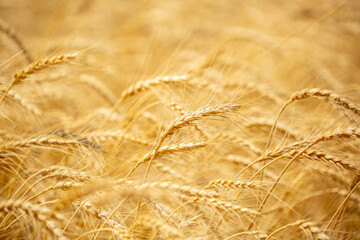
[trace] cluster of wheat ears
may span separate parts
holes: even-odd
[[[358,1],[243,1],[45,1],[0,2],[1,85],[0,92],[0,239],[298,239],[360,239],[360,106],[360,59],[359,50],[360,22]]]

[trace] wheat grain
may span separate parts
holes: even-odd
[[[199,143],[193,143],[185,144],[181,143],[176,145],[164,146],[160,148],[157,151],[156,149],[146,154],[143,158],[138,161],[125,178],[127,178],[134,172],[137,167],[146,162],[150,161],[156,157],[166,154],[170,154],[171,153],[189,151],[195,149],[206,147],[209,144],[206,142],[201,142]]]
[[[291,97],[282,107],[276,119],[270,134],[269,145],[275,132],[273,131],[276,129],[277,123],[280,118],[282,114],[289,105],[294,102],[297,101],[311,97],[315,97],[324,99],[328,101],[336,106],[340,107],[341,109],[349,111],[356,115],[360,115],[360,108],[358,107],[352,102],[346,99],[341,97],[337,94],[329,90],[324,90],[313,88],[315,89],[305,89],[299,92],[294,93]]]
[[[173,75],[175,76],[171,76],[157,77],[153,79],[148,79],[141,81],[137,82],[136,84],[132,85],[122,92],[120,99],[118,101],[115,106],[119,106],[125,99],[138,93],[146,90],[153,86],[159,85],[162,84],[176,84],[190,79],[190,75]]]
[[[320,151],[314,150],[309,152],[305,152],[301,155],[311,158],[309,159],[316,159],[335,164],[335,165],[351,171],[353,172],[357,172],[358,170],[358,168],[352,165],[352,164],[341,159],[338,159],[334,157]]]
[[[170,102],[166,104],[169,108],[177,112],[181,115],[186,114],[186,112],[182,107],[182,106],[174,102]],[[206,139],[210,138],[209,137],[208,134],[203,131],[197,124],[194,124],[194,127],[201,135],[202,136]]]
[[[349,111],[356,115],[360,115],[360,108],[358,107],[352,102],[346,99],[341,97],[337,94],[329,90],[325,90],[319,89],[313,88],[315,89],[306,89],[299,92],[293,94],[288,102],[284,105],[283,109],[284,109],[289,105],[295,101],[297,101],[311,97],[323,98],[341,108]]]
[[[293,226],[298,226],[298,227],[306,232],[310,233],[311,236],[315,236],[317,240],[318,239],[323,240],[329,239],[329,237],[321,232],[320,229],[315,226],[314,225],[313,223],[303,220],[298,220],[298,221],[286,225],[274,231],[270,234],[267,236],[266,240],[270,239],[273,236],[277,233],[285,229],[286,228]]]
[[[355,139],[360,137],[360,129],[356,128],[349,128],[335,131],[331,131],[321,135],[317,137],[314,137],[308,140],[304,140],[296,142],[290,145],[286,145],[276,149],[268,152],[254,161],[245,168],[247,168],[257,163],[274,158],[278,160],[282,157],[288,157],[298,155],[306,154],[307,150],[304,151],[299,149],[308,148],[316,144],[321,142],[330,141],[336,139],[340,140],[341,139],[350,139],[355,138]],[[330,160],[325,158],[324,156],[319,156],[321,159]],[[343,161],[333,159],[339,163]],[[342,164],[347,165],[346,162]],[[245,170],[244,168],[241,173]],[[316,154],[311,154],[314,155]]]
[[[220,196],[217,192],[210,190],[200,190],[184,185],[179,185],[174,183],[168,182],[149,182],[139,185],[135,186],[136,189],[141,190],[147,189],[150,188],[159,188],[167,190],[171,190],[178,191],[184,194],[195,197],[202,197],[215,198]]]
[[[136,226],[143,226],[151,229],[154,234],[154,235],[158,232],[165,234],[166,234],[167,237],[180,237],[183,235],[178,230],[170,226],[162,221],[160,221],[157,219],[149,217],[142,217],[138,219],[136,223]]]
[[[41,60],[35,61],[28,66],[27,68],[23,69],[22,69],[14,74],[12,82],[10,84],[5,91],[0,101],[0,105],[3,103],[4,99],[13,86],[19,84],[30,75],[36,72],[46,68],[50,66],[60,64],[66,62],[73,59],[79,54],[76,53],[72,53],[74,54],[64,54],[56,56],[50,58],[46,58]]]
[[[187,239],[191,240],[236,239],[359,239],[360,133],[358,129],[359,111],[358,53],[359,17],[356,1],[346,0],[339,4],[332,0],[319,4],[314,1],[289,1],[279,9],[275,1],[245,1],[239,5],[230,0],[208,2],[204,0],[151,2],[118,0],[106,5],[98,0],[81,3],[69,2],[64,5],[34,0],[33,5],[20,1],[3,1],[0,6],[4,20],[15,27],[9,27],[0,21],[0,44],[5,46],[0,53],[0,142],[0,239],[56,239],[64,237],[71,239]],[[31,57],[24,43],[28,43],[31,54],[50,56],[79,49],[84,56],[76,68],[67,69],[74,58],[60,55],[30,62],[27,68],[24,60]],[[284,116],[293,104],[301,103],[308,102],[300,108],[293,108]],[[330,105],[328,109],[316,104],[317,99]],[[25,39],[20,38],[13,31],[18,28]],[[294,93],[300,86],[308,89]],[[82,27],[74,29],[80,22]]]
[[[83,206],[86,210],[98,219],[105,222],[112,228],[119,230],[119,233],[121,237],[126,239],[130,239],[130,235],[128,231],[122,225],[118,223],[115,219],[109,218],[109,213],[104,210],[101,210],[95,207],[89,202],[85,202],[85,203]]]
[[[81,143],[85,146],[89,147],[88,144],[84,144],[82,141],[69,139],[51,138],[53,137],[43,136],[45,137],[41,137],[24,140],[20,140],[14,141],[6,145],[3,145],[1,149],[0,150],[0,154],[24,148],[34,147],[38,146],[39,147],[52,147],[56,146],[61,147],[70,147],[77,148]]]
[[[252,182],[247,182],[231,180],[223,179],[218,179],[210,182],[206,187],[207,188],[213,187],[232,188],[257,188],[261,187],[257,184]]]
[[[82,184],[71,181],[65,181],[63,182],[59,182],[45,189],[38,193],[26,200],[26,202],[31,201],[39,196],[44,194],[50,191],[59,189],[63,190],[67,190],[71,188],[72,187],[78,187]]]
[[[317,227],[312,223],[310,222],[304,222],[302,223],[298,226],[306,232],[308,232],[312,235],[310,236],[314,236],[318,239],[323,240],[331,239],[325,234]]]
[[[106,131],[101,131],[91,132],[87,134],[87,137],[92,140],[96,142],[108,142],[111,140],[122,140],[122,139],[130,141],[136,143],[144,145],[151,145],[150,140],[144,138],[135,134],[131,133],[125,133],[124,131],[120,130],[110,130]]]
[[[319,143],[320,142],[328,141],[337,138],[354,138],[352,137],[358,138],[360,137],[360,133],[358,128],[348,128],[348,129],[336,131],[335,133],[331,132],[323,134],[316,138],[309,144],[305,147],[290,160],[283,169],[276,180],[272,185],[269,191],[262,202],[258,210],[260,212],[266,203],[275,187],[278,183],[281,178],[288,169],[293,162],[302,154],[308,150],[311,147]],[[253,224],[254,223],[252,223],[248,229],[252,228]],[[252,180],[254,176],[255,176],[259,173],[257,173],[249,180]],[[272,163],[277,159],[276,159],[269,163]],[[265,168],[264,166],[263,169]]]
[[[78,53],[73,53],[71,54],[63,54],[35,61],[29,65],[29,66],[24,69],[22,69],[14,74],[14,83],[12,84],[18,84],[25,79],[30,75],[36,72],[49,67],[53,65],[62,64],[60,63],[65,63],[77,57]]]
[[[254,210],[253,210],[230,203],[229,203],[219,200],[212,198],[208,198],[196,197],[191,199],[193,200],[191,201],[198,203],[203,203],[208,205],[213,206],[221,210],[229,210],[246,214],[253,215],[260,215],[260,213]]]
[[[145,180],[148,172],[152,162],[160,148],[165,139],[176,132],[178,130],[192,123],[193,122],[205,117],[214,116],[225,113],[229,112],[233,112],[237,110],[237,109],[241,107],[240,105],[232,104],[223,104],[225,105],[206,106],[195,111],[181,115],[172,122],[164,131],[161,135],[159,141],[156,146],[151,155],[147,154],[142,158],[150,161],[144,177]],[[141,164],[143,160],[140,160],[136,166],[129,172],[128,176]]]

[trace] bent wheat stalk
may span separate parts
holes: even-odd
[[[59,239],[63,240],[67,239],[59,228],[57,228],[55,222],[51,218],[62,221],[65,217],[63,215],[57,212],[51,211],[49,208],[42,206],[25,202],[21,200],[2,200],[0,203],[0,212],[14,212],[24,213],[30,216],[34,217],[39,221],[45,224],[46,228],[55,236]]]
[[[148,182],[150,183],[146,183],[139,185],[133,187],[139,191],[144,190],[150,188],[158,188],[168,190],[172,190],[180,192],[180,193],[195,197],[203,197],[214,198],[219,197],[218,193],[212,190],[200,190],[184,185],[179,185],[174,183],[168,182]]]
[[[206,106],[195,111],[181,115],[172,122],[164,131],[161,135],[157,144],[154,149],[150,154],[146,154],[131,170],[126,177],[126,178],[130,176],[133,171],[143,162],[149,161],[149,164],[146,170],[144,177],[144,181],[146,181],[147,175],[153,160],[158,154],[159,149],[166,138],[173,134],[180,129],[190,124],[195,121],[199,120],[205,117],[214,116],[225,113],[230,112],[234,112],[241,107],[241,105],[233,104],[224,104],[222,105]]]
[[[278,159],[282,157],[290,157],[296,155],[300,152],[299,149],[307,147],[315,142],[319,142],[328,141],[336,139],[341,139],[360,138],[360,129],[355,127],[327,133],[307,140],[300,141],[290,145],[282,147],[267,153],[260,157],[244,168],[237,174],[236,178],[238,178],[243,172],[257,163],[262,162],[266,160],[273,159]],[[343,164],[344,168],[348,168],[350,170],[355,170],[356,168],[350,164],[325,156],[321,152],[315,151],[309,152],[305,151],[301,151],[301,155],[303,155],[311,157],[316,156],[320,159],[325,160],[338,164]]]
[[[150,161],[154,158],[161,155],[166,154],[177,152],[189,151],[190,150],[206,147],[209,144],[205,142],[201,142],[197,143],[193,143],[185,144],[182,143],[168,146],[164,146],[160,148],[156,151],[157,150],[154,150],[147,154],[141,159],[137,162],[137,163],[128,174],[125,178],[126,180],[133,172],[138,166],[146,162]]]
[[[355,178],[353,183],[351,184],[349,192],[344,199],[340,205],[337,209],[336,211],[327,225],[324,231],[322,232],[324,233],[328,230],[331,225],[340,212],[341,211],[345,208],[347,202],[350,198],[351,196],[360,185],[360,170]]]
[[[258,212],[262,212],[261,211],[281,178],[291,165],[301,154],[305,153],[308,149],[321,142],[328,141],[337,138],[351,138],[353,137],[360,138],[360,129],[356,128],[349,128],[347,129],[338,131],[334,133],[332,132],[324,134],[320,136],[314,140],[307,146],[294,156],[287,164],[283,169],[276,180],[271,187],[269,191],[263,200],[261,204],[258,209]],[[252,222],[248,230],[250,230],[254,224]],[[253,177],[248,181],[251,181],[257,174],[257,173],[253,175]],[[270,165],[266,164],[262,169],[263,170],[266,166]],[[269,163],[273,163],[275,161],[274,160]],[[274,159],[277,160],[279,159]]]
[[[357,116],[360,116],[360,108],[357,106],[352,102],[346,99],[341,97],[337,94],[329,90],[325,90],[314,88],[312,89],[305,89],[299,92],[294,93],[288,101],[284,104],[279,113],[270,132],[267,147],[269,147],[274,136],[278,120],[279,120],[282,114],[289,105],[296,101],[299,101],[308,98],[312,97],[316,97],[322,99],[324,99],[329,102],[337,106],[346,111],[350,111],[352,113]]]
[[[49,67],[53,65],[55,65],[67,62],[70,60],[74,59],[78,54],[76,53],[72,53],[74,54],[64,54],[56,56],[50,58],[46,58],[39,60],[35,61],[29,65],[29,66],[24,69],[22,69],[16,73],[14,74],[13,79],[9,86],[8,87],[5,91],[0,101],[0,105],[2,104],[5,98],[5,97],[12,88],[15,85],[20,83],[30,75],[36,72]]]
[[[189,79],[190,79],[190,75],[173,75],[175,76],[171,76],[157,77],[153,79],[148,79],[141,81],[138,82],[132,85],[123,91],[120,98],[117,100],[114,106],[109,114],[105,119],[104,122],[105,122],[110,118],[111,118],[114,113],[118,110],[119,106],[123,103],[125,99],[138,93],[149,89],[154,86],[162,84],[173,84],[180,83]]]

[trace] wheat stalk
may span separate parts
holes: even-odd
[[[322,135],[318,137],[311,141],[312,142],[305,147],[290,160],[283,169],[276,180],[272,185],[269,191],[262,202],[258,209],[259,213],[260,212],[266,203],[274,189],[276,185],[277,185],[281,178],[288,169],[293,162],[302,154],[308,150],[311,147],[321,142],[332,140],[336,138],[360,138],[360,129],[356,128],[348,128],[348,129],[336,131],[337,132],[329,132]],[[250,229],[252,228],[253,224],[254,223],[252,223],[249,228]],[[250,182],[253,178],[253,177],[257,175],[257,172],[250,180]],[[277,159],[276,159],[269,163],[272,163]],[[268,166],[269,164],[265,165]],[[265,168],[264,166],[263,169]]]
[[[298,227],[307,233],[310,233],[311,236],[315,236],[317,238],[315,239],[325,240],[329,239],[329,237],[321,232],[319,228],[315,226],[314,225],[314,224],[305,220],[299,220],[293,223],[290,223],[279,228],[268,235],[265,240],[271,239],[271,237],[283,230],[289,227],[296,226]]]
[[[87,134],[87,138],[88,138],[96,142],[108,142],[111,140],[120,140],[122,139],[130,141],[136,143],[144,145],[151,145],[150,140],[147,139],[132,133],[125,133],[124,131],[120,130],[109,130],[107,131],[101,131],[91,132]]]
[[[334,131],[328,132],[317,137],[314,137],[308,140],[304,140],[296,142],[290,145],[286,145],[279,148],[275,150],[269,151],[250,164],[240,172],[237,176],[238,176],[248,168],[255,164],[266,160],[273,159],[279,160],[282,157],[289,157],[306,154],[307,150],[301,150],[301,149],[310,147],[318,143],[338,139],[345,139],[360,138],[360,129],[355,127]],[[344,165],[344,167],[350,167],[344,162],[339,160],[331,159],[330,158],[326,159],[322,154],[319,158],[329,161],[335,161],[338,163],[342,162]],[[312,155],[315,156],[314,152]]]
[[[215,187],[230,188],[257,188],[261,187],[257,184],[253,182],[247,182],[232,180],[222,179],[218,179],[210,182],[205,188]]]
[[[311,159],[315,159],[320,160],[327,162],[329,162],[348,170],[354,172],[356,172],[360,169],[355,166],[352,165],[352,164],[341,159],[338,159],[323,152],[316,150],[315,150],[308,152],[304,152],[302,155]],[[293,155],[295,153],[294,151]]]
[[[41,137],[24,140],[17,140],[10,143],[10,144],[5,145],[4,144],[0,150],[0,154],[4,153],[18,149],[32,147],[36,146],[41,147],[50,147],[54,146],[63,147],[77,147],[81,144],[85,145],[83,146],[92,147],[82,141],[77,140],[67,139],[54,138],[47,136],[43,136],[45,137]]]
[[[63,54],[49,58],[45,58],[40,60],[35,61],[29,65],[29,66],[24,69],[22,69],[15,73],[12,81],[5,91],[0,101],[0,106],[3,102],[5,97],[12,88],[15,85],[19,84],[30,75],[36,72],[49,67],[50,66],[59,64],[67,62],[70,60],[74,59],[78,54],[76,53],[72,53],[74,54]]]
[[[195,149],[206,147],[209,144],[206,142],[201,142],[197,143],[192,143],[184,144],[182,143],[168,146],[164,146],[158,149],[156,149],[148,153],[140,159],[127,175],[125,178],[127,178],[134,172],[137,167],[144,163],[151,161],[156,157],[166,154],[170,154],[171,153],[189,151]]]
[[[110,215],[107,211],[99,209],[93,206],[93,204],[87,201],[86,201],[83,206],[86,210],[98,219],[105,222],[112,228],[119,230],[118,232],[121,238],[127,239],[131,239],[130,237],[130,233],[128,232],[126,228],[125,228],[114,219],[109,217]]]
[[[199,190],[185,185],[181,185],[169,182],[149,182],[144,184],[133,186],[138,190],[144,190],[150,188],[158,188],[168,190],[172,190],[177,191],[190,196],[197,197],[202,197],[215,198],[220,196],[217,192],[210,190]]]
[[[260,215],[260,213],[254,210],[249,209],[241,206],[226,202],[213,198],[206,198],[200,197],[196,197],[191,199],[191,201],[197,203],[201,203],[206,204],[210,206],[213,206],[221,210],[229,210],[246,214],[253,215]]]
[[[144,182],[147,177],[147,174],[151,165],[151,164],[165,139],[180,129],[190,124],[195,121],[199,120],[206,117],[214,116],[230,112],[234,112],[238,110],[241,106],[236,104],[226,104],[222,105],[206,106],[195,111],[183,114],[176,118],[164,131],[161,135],[157,144],[149,160],[149,164],[144,176]],[[130,171],[129,175],[136,169],[139,164],[138,164]],[[146,155],[144,159],[148,156]]]
[[[294,93],[288,101],[284,104],[279,113],[272,128],[269,136],[270,136],[268,143],[268,145],[271,144],[272,139],[275,133],[274,130],[276,129],[277,123],[280,118],[282,114],[289,105],[294,102],[297,101],[312,97],[315,97],[323,99],[339,107],[344,110],[347,110],[358,116],[360,115],[360,108],[357,106],[352,102],[346,99],[341,97],[337,94],[329,90],[323,90],[315,88],[313,89],[305,89],[299,92]]]
[[[35,217],[38,221],[43,222],[49,231],[59,239],[67,239],[62,233],[62,231],[58,228],[57,228],[55,223],[52,219],[63,221],[64,216],[59,213],[51,211],[49,208],[42,206],[26,202],[19,200],[2,200],[0,203],[0,211],[5,212],[10,212],[14,211],[27,214],[27,215]]]
[[[148,217],[142,216],[144,217],[140,217],[136,222],[136,226],[143,226],[147,228],[150,228],[154,234],[155,236],[157,232],[158,232],[166,234],[169,237],[177,237],[177,238],[182,236],[182,233],[180,232],[176,229],[165,223],[164,222],[154,218]]]

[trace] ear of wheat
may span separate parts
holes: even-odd
[[[345,240],[360,239],[360,131],[359,127],[360,107],[359,56],[360,2],[351,0],[273,1],[199,1],[55,1],[33,0],[29,1],[0,1],[0,193],[0,239],[61,239],[92,240],[113,239],[146,240],[169,239],[210,240],[256,239],[261,240],[294,239]]]

